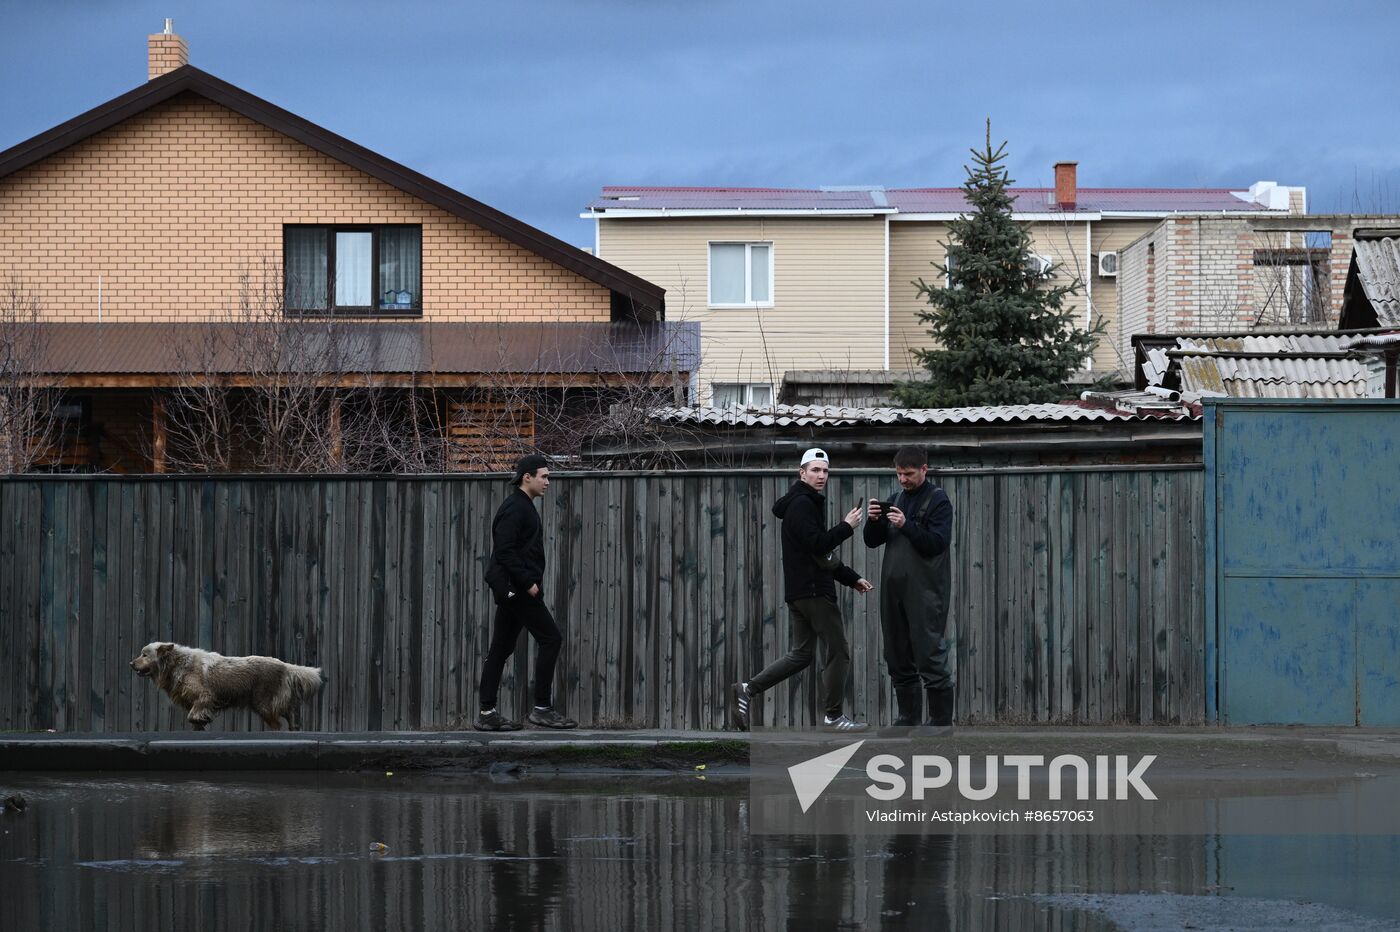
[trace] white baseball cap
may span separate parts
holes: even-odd
[[[800,465],[804,466],[814,461],[820,461],[829,464],[829,459],[825,451],[819,448],[810,448],[803,454]]]

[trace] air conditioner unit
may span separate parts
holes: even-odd
[[[1033,253],[1027,256],[1026,267],[1026,271],[1031,274],[1041,277],[1048,276],[1054,264],[1051,258]]]
[[[1102,277],[1117,277],[1119,270],[1119,254],[1116,252],[1101,252],[1098,258],[1098,274]]]

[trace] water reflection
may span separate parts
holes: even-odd
[[[747,835],[747,784],[743,781],[642,778],[536,778],[501,784],[479,777],[327,775],[201,775],[199,779],[0,774],[0,784],[23,791],[31,803],[25,815],[0,817],[0,929],[276,929],[303,926],[391,929],[990,928],[1108,929],[1108,920],[1035,894],[1176,893],[1201,896],[1277,895],[1282,869],[1292,897],[1331,902],[1375,916],[1400,917],[1400,893],[1391,881],[1400,867],[1400,840],[1391,837],[1311,838],[1094,837],[1073,835],[784,837]],[[1309,865],[1295,875],[1285,866]]]

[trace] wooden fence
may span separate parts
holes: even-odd
[[[126,665],[145,642],[169,639],[233,655],[257,653],[324,667],[329,683],[308,709],[307,728],[319,730],[400,730],[462,726],[471,719],[492,610],[483,578],[492,514],[508,486],[500,477],[22,477],[0,480],[0,728],[108,732],[187,727],[169,702]],[[953,604],[960,722],[1200,722],[1204,714],[1202,474],[1197,467],[967,471],[939,476],[955,507]],[[768,509],[793,479],[792,472],[698,472],[559,475],[541,505],[549,545],[545,597],[565,631],[555,703],[588,726],[723,728],[725,688],[789,648],[789,623],[781,595],[779,525]],[[840,590],[852,648],[851,713],[872,721],[889,721],[892,696],[881,664],[877,598]],[[816,710],[816,678],[810,671],[771,690],[757,710],[769,724],[809,724]],[[888,497],[895,485],[890,471],[837,471],[829,489],[830,521],[865,496]],[[518,716],[527,708],[527,667],[519,650],[503,684],[503,709]],[[880,551],[866,551],[856,535],[842,557],[878,585]],[[261,729],[249,713],[223,713],[216,729]]]

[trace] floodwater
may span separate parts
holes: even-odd
[[[272,774],[112,775],[0,773],[0,795],[23,793],[28,810],[0,815],[0,930],[290,929],[937,929],[1400,928],[1400,838],[1392,836],[926,836],[784,837],[747,835],[748,787],[744,779],[609,774],[511,777],[430,774]]]

